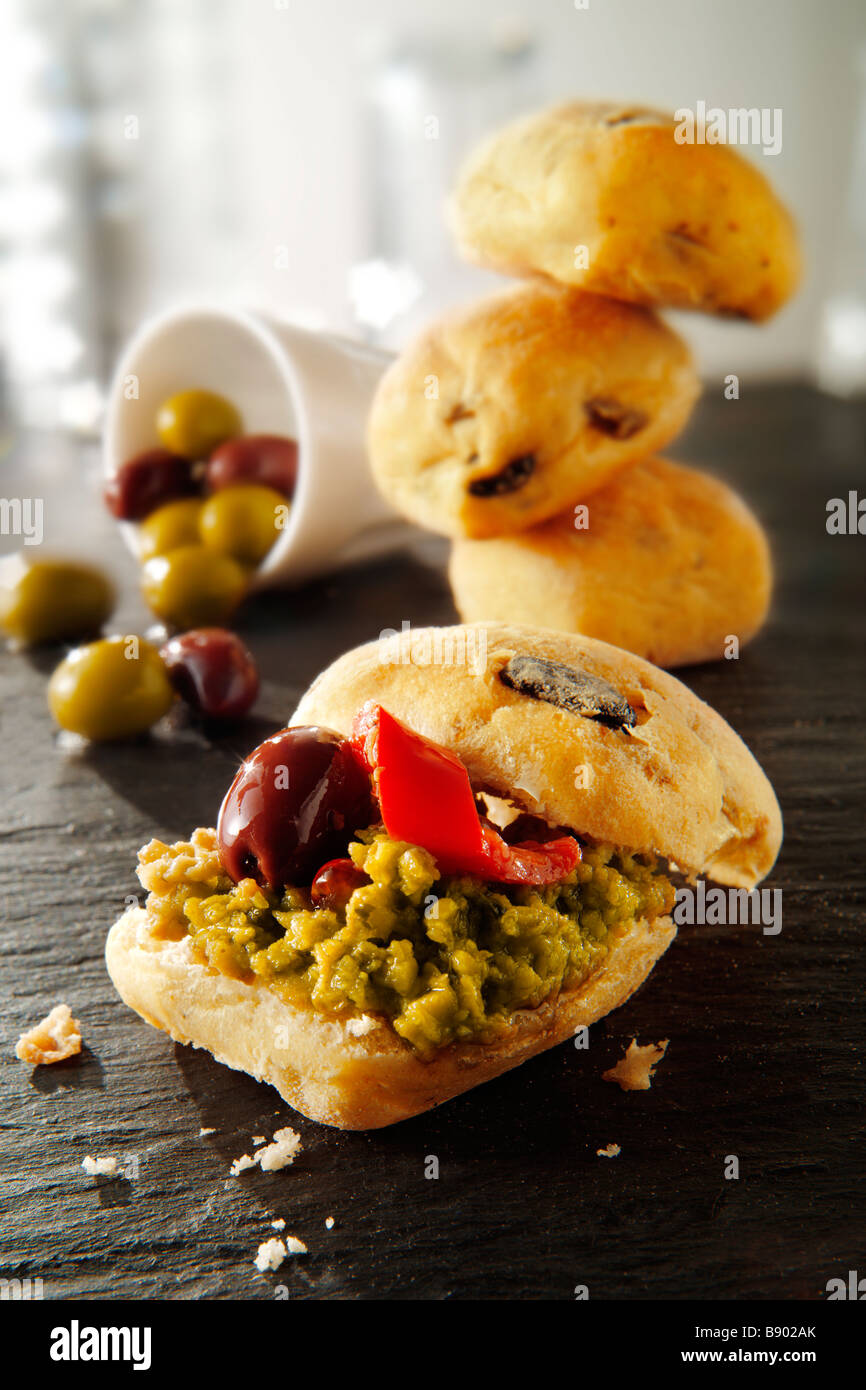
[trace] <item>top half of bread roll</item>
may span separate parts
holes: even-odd
[[[455,751],[464,763],[475,788],[507,799],[554,824],[637,853],[656,852],[689,876],[705,875],[723,884],[751,888],[770,872],[782,840],[782,817],[771,784],[744,743],[722,717],[675,678],[639,658],[602,642],[575,635],[503,624],[481,623],[447,628],[428,628],[379,640],[344,654],[320,675],[302,699],[290,723],[325,725],[347,735],[356,713],[367,700],[375,700],[420,733]]]

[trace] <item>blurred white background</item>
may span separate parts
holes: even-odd
[[[707,377],[809,375],[814,371],[828,302],[843,306],[830,328],[866,355],[865,120],[862,101],[866,6],[861,0],[592,0],[472,0],[407,5],[404,0],[63,0],[4,0],[0,18],[0,311],[4,397],[26,422],[90,428],[98,423],[104,384],[119,342],[142,317],[180,299],[207,297],[267,306],[306,322],[396,345],[444,304],[491,288],[495,277],[461,266],[450,245],[440,206],[456,160],[478,133],[529,107],[572,97],[598,97],[657,105],[782,108],[784,145],[776,158],[748,151],[795,211],[805,242],[809,276],[797,300],[770,325],[759,328],[680,317]]]

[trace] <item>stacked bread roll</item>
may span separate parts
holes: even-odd
[[[700,389],[688,346],[658,317],[658,308],[679,306],[760,321],[775,312],[794,291],[801,268],[793,221],[758,171],[727,145],[677,144],[673,119],[651,111],[572,103],[509,125],[473,155],[459,180],[452,206],[454,228],[465,254],[487,266],[523,277],[517,285],[439,320],[410,345],[384,376],[370,412],[368,443],[374,475],[382,492],[411,520],[453,538],[450,575],[457,606],[465,621],[504,621],[556,628],[602,639],[667,667],[713,659],[751,639],[767,615],[772,582],[769,548],[760,524],[737,494],[715,478],[655,456],[684,428]]]

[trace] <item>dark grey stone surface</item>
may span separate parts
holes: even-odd
[[[746,928],[685,928],[641,991],[593,1030],[587,1053],[564,1045],[438,1110],[384,1132],[344,1134],[299,1119],[273,1091],[150,1029],[115,997],[101,958],[106,931],[138,886],[133,871],[137,847],[151,836],[176,837],[212,820],[238,760],[288,717],[301,690],[331,657],[384,629],[453,619],[439,541],[416,532],[413,552],[249,605],[240,627],[260,661],[265,685],[255,719],[214,743],[180,722],[151,739],[120,747],[72,748],[54,732],[45,706],[45,679],[59,653],[2,656],[2,841],[0,845],[4,1211],[0,1275],[43,1278],[45,1296],[272,1299],[278,1283],[300,1298],[571,1298],[575,1284],[588,1284],[592,1298],[821,1298],[827,1280],[862,1265],[864,802],[864,538],[826,535],[825,501],[864,484],[866,410],[792,386],[751,390],[737,403],[707,396],[674,456],[706,464],[742,487],[771,530],[780,575],[772,623],[741,659],[679,673],[743,734],[777,787],[786,822],[785,848],[769,885],[783,889],[784,928],[777,938]],[[133,566],[95,500],[92,459],[37,439],[0,460],[0,492],[46,497],[49,538],[104,557],[125,588],[117,630],[143,630],[148,621],[135,596]],[[18,1033],[61,998],[81,1020],[87,1047],[80,1058],[32,1073],[13,1057]],[[600,1078],[633,1037],[671,1042],[651,1092],[624,1094]],[[304,1152],[282,1173],[228,1177],[231,1160],[287,1122],[303,1134]],[[251,1263],[276,1216],[311,1252],[263,1278]],[[96,1182],[80,1169],[84,1155],[120,1155],[131,1177]],[[740,1158],[740,1180],[723,1180],[725,1155]],[[424,1178],[426,1156],[439,1157],[439,1180]],[[623,1149],[612,1161],[595,1154],[610,1141]]]

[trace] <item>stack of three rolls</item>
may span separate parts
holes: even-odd
[[[463,250],[483,264],[524,277],[517,285],[440,319],[411,344],[384,376],[371,411],[368,442],[374,475],[382,492],[411,520],[453,538],[450,576],[457,607],[465,621],[507,621],[561,629],[608,641],[666,667],[733,655],[761,628],[773,587],[770,552],[762,527],[741,498],[720,480],[656,456],[683,428],[700,391],[689,348],[655,312],[666,305],[753,319],[767,318],[794,292],[800,259],[792,221],[758,170],[726,145],[678,144],[673,120],[636,108],[572,104],[506,126],[472,157],[460,177],[451,216]]]

